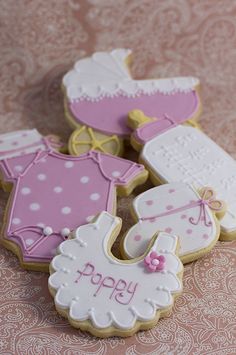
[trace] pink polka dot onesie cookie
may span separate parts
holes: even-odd
[[[152,242],[148,247],[144,256],[130,261],[118,260],[111,254],[110,250],[121,227],[121,220],[103,211],[93,223],[82,226],[74,231],[72,238],[60,244],[57,255],[53,259],[50,266],[49,289],[54,298],[56,309],[62,316],[66,317],[73,326],[90,332],[97,337],[120,336],[130,336],[141,329],[148,329],[156,325],[160,317],[166,316],[173,306],[174,300],[182,291],[182,277],[183,267],[177,255],[178,237],[164,232],[155,235]]]
[[[138,110],[135,110],[130,113],[128,123],[133,127],[134,131],[131,137],[131,143],[134,148],[140,152],[139,160],[145,165],[149,172],[152,180],[155,185],[171,182],[178,181],[189,183],[199,189],[205,186],[210,186],[216,191],[218,198],[224,200],[227,205],[227,211],[221,221],[221,240],[232,240],[236,239],[236,162],[230,155],[200,130],[188,125],[178,124],[170,117],[162,119],[151,119]]]
[[[198,91],[199,83],[198,79],[191,77],[180,77],[165,79],[136,80],[132,78],[128,67],[131,51],[127,49],[116,49],[110,52],[98,52],[89,57],[81,59],[75,63],[74,67],[63,77],[63,90],[65,94],[65,111],[70,124],[77,129],[72,135],[68,145],[71,154],[78,155],[90,149],[95,149],[117,155],[122,155],[122,142],[124,138],[129,138],[131,130],[126,123],[128,112],[135,108],[145,111],[147,115],[162,118],[168,116],[172,117],[175,121],[195,119],[200,115],[201,105]]]
[[[6,213],[4,227],[2,235],[2,243],[8,248],[17,254],[23,267],[39,270],[48,270],[48,266],[58,245],[67,238],[71,230],[80,225],[92,220],[96,214],[103,210],[115,213],[116,209],[116,193],[125,195],[129,194],[136,185],[144,182],[148,176],[143,166],[121,158],[115,157],[92,151],[79,157],[65,155],[51,148],[47,138],[42,137],[37,130],[14,132],[0,136],[0,164],[2,185],[12,186]]]
[[[223,217],[225,210],[225,204],[221,201],[216,199],[213,189],[206,187],[197,192],[191,185],[184,183],[170,183],[153,188],[139,195],[133,202],[133,215],[137,223],[127,232],[123,239],[122,249],[125,256],[129,258],[138,257],[144,253],[154,234],[159,230],[174,234],[179,236],[179,242],[180,246],[179,255],[183,263],[186,263],[197,259],[203,256],[213,248],[219,237],[220,231],[220,224],[218,220]]]

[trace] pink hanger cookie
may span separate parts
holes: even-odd
[[[73,234],[72,238],[60,244],[58,251],[58,255],[53,258],[50,269],[51,273],[48,284],[58,312],[67,318],[73,326],[90,332],[99,337],[106,337],[115,335],[122,336],[130,336],[140,329],[148,329],[155,325],[160,317],[164,316],[173,305],[174,299],[182,290],[181,278],[183,269],[180,261],[176,254],[178,240],[176,236],[161,232],[154,238],[152,246],[149,246],[145,256],[131,261],[124,261],[116,259],[110,252],[111,246],[118,234],[121,227],[121,220],[103,211],[93,223],[79,227]],[[149,255],[156,256],[154,264],[161,260],[162,266],[153,270],[147,267]]]
[[[135,186],[144,182],[147,178],[147,173],[143,166],[127,160],[92,151],[80,157],[74,157],[62,154],[51,148],[49,140],[40,135],[35,129],[31,131],[19,131],[0,136],[0,159],[1,179],[4,185],[13,185],[7,209],[2,240],[3,244],[19,256],[22,266],[31,269],[48,270],[48,266],[58,245],[67,238],[71,230],[80,225],[92,220],[96,214],[104,209],[115,214],[116,194],[129,194]]]

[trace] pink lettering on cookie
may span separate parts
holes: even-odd
[[[77,283],[84,277],[88,277],[87,281],[94,285],[98,285],[97,289],[93,293],[94,297],[102,295],[102,288],[111,288],[111,294],[109,295],[109,299],[115,299],[118,303],[126,305],[130,303],[136,291],[138,284],[137,282],[128,282],[122,279],[115,280],[115,278],[111,276],[104,276],[100,273],[96,272],[95,266],[91,262],[87,262],[82,270],[76,270],[80,274],[73,282]]]
[[[138,330],[155,324],[162,315],[173,306],[174,298],[182,289],[181,277],[183,268],[179,259],[176,255],[178,240],[176,236],[162,232],[158,233],[146,252],[146,254],[158,255],[159,261],[163,264],[160,271],[148,272],[144,262],[145,256],[130,261],[117,259],[110,253],[111,240],[118,236],[121,225],[120,219],[104,211],[92,223],[81,226],[74,231],[73,238],[66,240],[58,246],[58,255],[53,258],[50,269],[51,273],[49,280],[49,289],[55,299],[57,310],[64,310],[72,324],[78,327],[89,326],[85,329],[94,333],[110,330],[109,335],[117,335],[126,334],[126,330]]]

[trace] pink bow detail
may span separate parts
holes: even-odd
[[[198,217],[195,221],[193,217],[189,217],[189,222],[195,225],[198,225],[201,219],[203,220],[205,225],[207,226],[211,226],[212,222],[208,220],[207,219],[206,206],[207,206],[212,210],[216,212],[220,212],[224,209],[224,205],[223,201],[219,200],[216,199],[216,196],[214,190],[208,187],[204,187],[199,193],[201,197],[202,198],[198,201],[200,208],[200,212]]]

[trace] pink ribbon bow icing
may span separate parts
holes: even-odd
[[[207,216],[205,207],[207,206],[212,210],[215,212],[219,212],[223,210],[224,206],[224,204],[221,200],[217,200],[216,197],[214,190],[208,187],[202,188],[199,193],[201,197],[201,198],[198,202],[198,203],[200,207],[200,212],[198,217],[196,221],[193,217],[188,218],[191,224],[198,225],[201,219],[202,220],[203,220],[205,225],[207,226],[211,226],[212,222],[208,220],[207,221]],[[192,203],[195,204],[195,202]]]
[[[194,208],[198,207],[199,205],[200,209],[200,212],[198,217],[196,220],[192,217],[189,218],[189,221],[191,224],[198,225],[201,220],[203,220],[205,225],[207,226],[211,226],[211,221],[207,220],[206,206],[207,206],[212,210],[215,212],[219,212],[223,211],[224,207],[224,205],[223,201],[219,200],[217,200],[215,194],[214,190],[208,187],[204,187],[204,189],[203,187],[199,193],[201,198],[201,199],[194,201],[192,201],[186,205],[173,209],[169,211],[166,211],[157,215],[150,216],[146,217],[141,217],[140,219],[141,221],[145,221],[147,220],[153,222],[157,219],[171,215]]]

